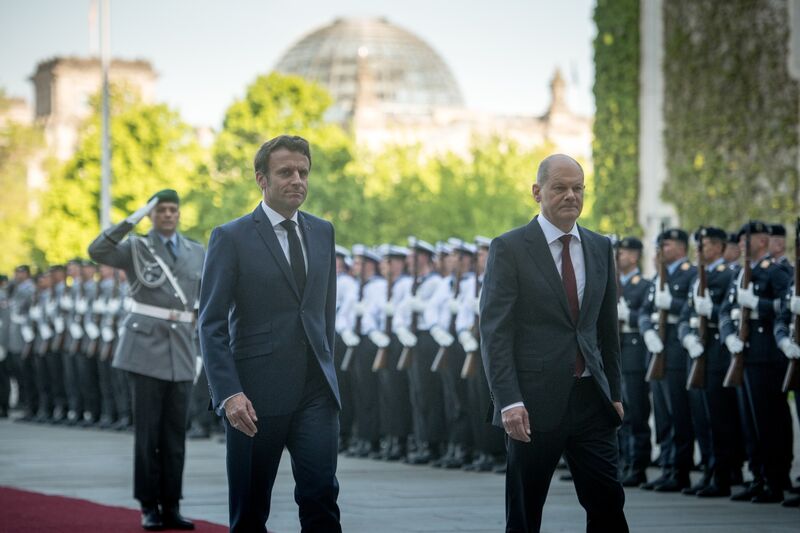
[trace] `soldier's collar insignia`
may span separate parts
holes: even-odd
[[[682,271],[686,271],[690,269],[690,265],[688,262],[684,262],[680,267]]]
[[[723,264],[721,264],[716,267],[716,271],[721,272],[726,270],[726,266]]]
[[[641,280],[641,276],[640,275],[636,275],[632,278],[631,283],[634,285],[638,284]]]
[[[765,259],[760,263],[760,267],[764,269],[766,269],[772,264],[770,260],[769,259]]]

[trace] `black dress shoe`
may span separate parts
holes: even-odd
[[[664,472],[661,476],[655,479],[645,483],[640,486],[641,489],[651,491],[655,489],[658,486],[664,483],[670,479],[670,473]]]
[[[621,481],[623,487],[636,487],[643,484],[647,483],[647,479],[646,474],[643,470],[631,470]]]
[[[797,496],[792,498],[786,499],[782,502],[782,506],[787,507],[800,507],[800,496]]]
[[[123,431],[127,429],[131,425],[131,421],[130,417],[126,416],[121,416],[111,427],[111,429],[117,431]]]
[[[727,497],[731,495],[730,487],[726,486],[720,486],[713,482],[697,492],[696,495],[701,498]]]
[[[165,529],[188,530],[194,530],[195,528],[194,523],[182,516],[178,506],[168,506],[163,509],[162,515],[163,525]]]
[[[778,489],[774,489],[770,487],[766,487],[761,493],[754,496],[751,500],[754,503],[781,503],[784,499],[783,491]]]
[[[750,501],[764,490],[763,482],[759,481],[753,481],[742,490],[732,495],[730,499],[733,501]]]
[[[164,523],[160,514],[157,506],[148,506],[142,508],[141,524],[143,529],[150,531],[160,531],[164,530]]]
[[[653,490],[656,492],[679,492],[689,487],[690,485],[690,480],[688,472],[676,474],[664,482],[656,486]]]

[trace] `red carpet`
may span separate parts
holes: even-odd
[[[86,500],[47,495],[0,486],[0,533],[134,533],[144,532],[140,525],[140,513],[136,510],[97,504]],[[222,533],[228,531],[228,527],[194,519],[197,533]]]

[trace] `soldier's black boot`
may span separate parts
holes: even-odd
[[[182,516],[179,510],[179,505],[176,503],[172,504],[164,504],[162,507],[162,518],[164,529],[185,530],[194,530],[195,528],[194,524],[189,520]]]
[[[776,488],[767,484],[763,491],[756,495],[751,500],[752,503],[779,503],[784,500],[784,496],[782,488]]]
[[[662,484],[666,482],[670,479],[671,475],[671,470],[664,468],[660,477],[645,483],[640,486],[641,489],[651,491]]]
[[[455,445],[452,443],[448,443],[445,453],[438,458],[432,461],[431,464],[434,468],[441,468],[445,467],[446,463],[453,459],[455,450]]]
[[[453,454],[450,460],[444,463],[443,466],[448,469],[460,469],[464,464],[468,463],[468,461],[470,454],[466,447],[460,444],[455,445]]]
[[[732,495],[730,499],[733,501],[750,501],[764,490],[764,483],[762,479],[756,479],[746,485],[744,489]]]
[[[690,479],[689,472],[685,470],[677,470],[672,476],[663,483],[660,484],[653,489],[656,492],[678,492],[690,486]]]
[[[712,481],[712,469],[706,466],[704,466],[702,478],[695,484],[689,487],[685,488],[680,492],[685,495],[696,495],[700,491],[704,489],[710,485]]]
[[[623,478],[621,482],[624,487],[636,487],[647,483],[647,477],[644,469],[635,468],[631,468]]]

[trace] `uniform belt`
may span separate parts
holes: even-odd
[[[639,332],[638,328],[634,328],[626,324],[623,324],[620,331],[624,334],[634,334],[639,333]]]
[[[679,323],[680,316],[672,314],[667,314],[667,324],[670,324],[674,325]],[[659,313],[657,312],[651,314],[651,318],[652,322],[657,324],[659,320]]]
[[[192,312],[154,306],[134,301],[133,300],[130,312],[150,317],[165,320],[187,323],[192,323],[194,319],[194,315]]]

